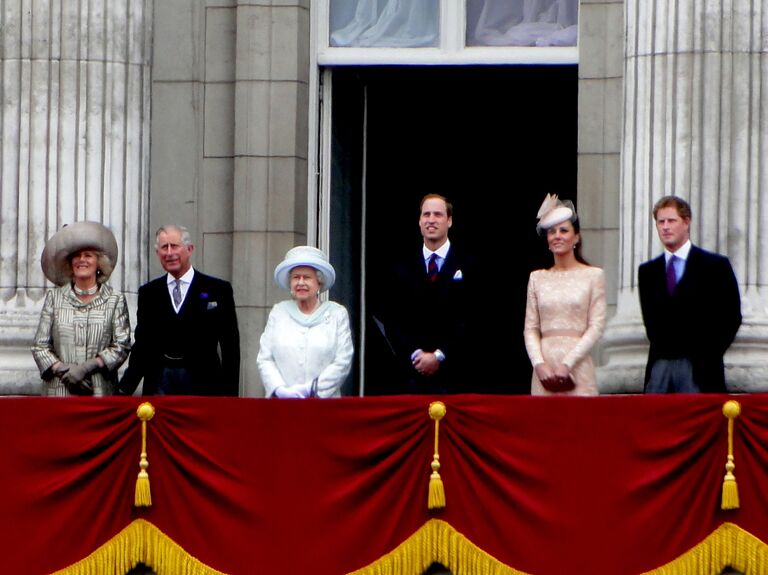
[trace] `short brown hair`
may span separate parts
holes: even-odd
[[[443,201],[446,205],[446,214],[448,217],[452,217],[453,207],[446,197],[435,193],[431,193],[426,195],[421,199],[420,206],[420,214],[425,202],[430,199],[438,199]]]
[[[660,209],[672,207],[675,208],[679,216],[684,219],[690,220],[692,216],[691,207],[685,200],[677,196],[668,195],[663,197],[656,202],[653,208],[653,216],[655,221],[657,218],[657,214]]]

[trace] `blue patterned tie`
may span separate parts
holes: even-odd
[[[666,276],[668,293],[671,295],[673,294],[677,283],[677,278],[675,266],[675,262],[677,257],[673,255],[669,260],[667,264],[666,272]]]
[[[430,282],[436,282],[438,275],[438,268],[437,261],[438,255],[434,252],[430,257],[428,264],[427,277]]]

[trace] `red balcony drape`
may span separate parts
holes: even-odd
[[[149,398],[157,412],[148,425],[147,448],[153,506],[133,507],[141,444],[138,398],[9,398],[0,400],[0,436],[3,464],[0,476],[0,542],[5,572],[36,575],[68,568],[106,545],[137,519],[145,520],[200,563],[227,574],[310,573],[341,575],[372,565],[434,519],[441,520],[500,564],[527,573],[544,575],[579,574],[633,575],[656,569],[692,550],[726,522],[752,535],[760,548],[768,537],[768,396],[737,396],[743,410],[734,427],[735,474],[742,506],[725,512],[719,506],[727,453],[727,421],[721,407],[732,396],[706,395],[545,398],[465,395],[438,398],[418,396],[293,401],[245,399],[165,397]],[[435,428],[427,413],[430,400],[444,401],[448,413],[440,424],[440,462],[447,503],[443,510],[428,511],[427,498]]]

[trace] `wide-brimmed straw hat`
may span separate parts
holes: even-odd
[[[537,214],[539,221],[537,225],[537,232],[541,233],[556,225],[566,221],[575,221],[577,218],[576,212],[572,202],[568,200],[563,201],[559,200],[557,195],[547,194]]]
[[[274,274],[275,280],[280,287],[286,291],[290,291],[290,285],[289,276],[292,269],[299,266],[307,266],[321,272],[324,278],[320,291],[324,291],[330,289],[333,285],[335,281],[335,271],[333,267],[329,262],[325,253],[317,248],[309,246],[296,246],[288,251],[283,261],[276,266]]]
[[[43,272],[50,281],[59,286],[67,284],[71,279],[72,273],[68,260],[71,255],[78,251],[89,248],[103,252],[110,261],[113,269],[117,263],[118,253],[118,248],[116,240],[112,232],[100,222],[83,221],[67,225],[53,235],[47,242],[41,257],[41,264]]]

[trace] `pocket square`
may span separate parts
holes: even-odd
[[[215,301],[209,301],[207,304],[207,310],[215,309],[217,306],[217,302]]]
[[[463,279],[463,274],[461,270],[460,269],[456,271],[452,279],[455,281],[459,281]]]

